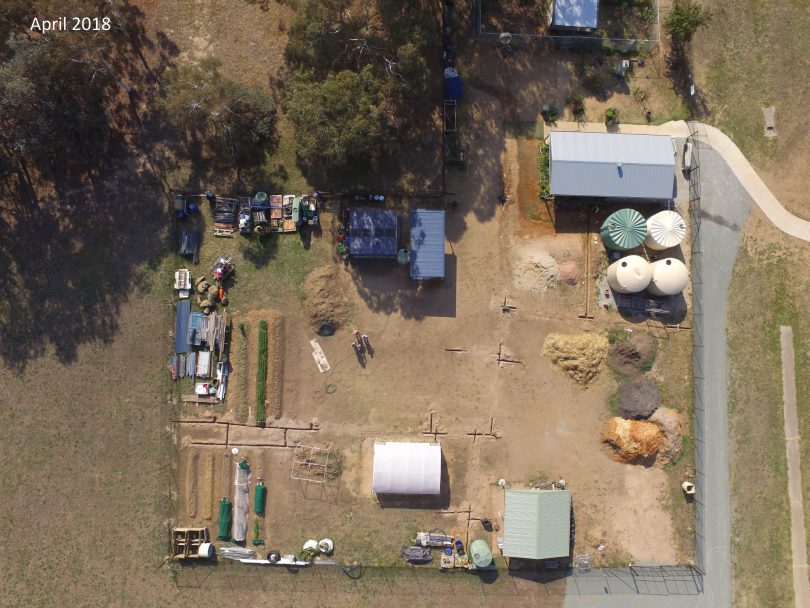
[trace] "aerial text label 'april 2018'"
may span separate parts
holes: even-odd
[[[64,16],[57,19],[41,19],[34,17],[30,26],[29,30],[44,33],[56,31],[109,31],[111,28],[111,21],[109,17],[68,17]]]

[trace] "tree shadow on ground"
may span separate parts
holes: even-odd
[[[97,74],[103,81],[105,131],[103,139],[104,152],[92,166],[82,166],[59,159],[48,166],[33,166],[22,159],[18,169],[25,179],[8,179],[0,184],[0,261],[7,277],[0,298],[0,358],[13,371],[21,374],[32,360],[52,352],[61,363],[75,362],[81,345],[90,343],[109,344],[119,329],[118,317],[125,302],[142,298],[153,282],[149,274],[155,271],[172,245],[171,225],[162,175],[172,156],[145,136],[150,126],[160,121],[150,109],[159,72],[149,64],[170,66],[177,49],[164,34],[155,44],[146,34],[141,10],[125,4],[116,15],[118,38],[104,53],[106,69]]]

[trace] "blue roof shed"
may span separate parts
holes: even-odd
[[[345,240],[349,255],[356,257],[379,258],[397,258],[399,222],[396,212],[385,210],[350,210],[348,232]]]
[[[180,300],[177,305],[177,309],[175,331],[175,338],[176,342],[175,349],[175,353],[187,353],[189,349],[188,346],[188,331],[190,312],[190,300]]]
[[[445,229],[445,211],[416,209],[410,212],[410,225],[411,229],[410,244],[410,275],[411,279],[445,278],[445,255],[444,251]]]

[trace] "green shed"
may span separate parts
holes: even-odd
[[[266,486],[262,483],[258,483],[255,488],[254,501],[254,510],[256,514],[262,514],[265,509],[267,490]]]
[[[571,495],[569,490],[508,490],[505,495],[503,554],[508,557],[539,560],[566,557],[570,555],[571,530]]]
[[[231,541],[231,531],[233,519],[233,503],[227,498],[223,498],[220,503],[219,509],[218,530],[217,540],[222,541]]]
[[[641,246],[647,236],[647,226],[646,221],[640,213],[632,209],[626,208],[615,212],[606,219],[600,230],[601,237],[606,248],[619,251],[627,251]]]

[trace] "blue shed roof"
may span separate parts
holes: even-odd
[[[175,353],[184,353],[188,352],[188,331],[190,312],[190,300],[180,300],[177,305],[177,310],[175,332],[175,338],[176,342],[175,349]]]
[[[349,254],[356,257],[396,257],[398,244],[398,219],[395,211],[379,210],[349,210],[349,223],[346,244]]]
[[[445,228],[445,210],[425,210],[417,209],[410,212],[411,235],[410,240],[410,275],[412,279],[445,278],[445,257],[444,250]]]

